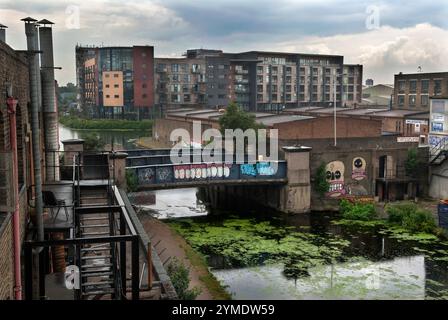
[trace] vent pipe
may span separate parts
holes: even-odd
[[[33,157],[34,177],[35,193],[35,204],[38,241],[44,241],[43,214],[42,189],[41,164],[40,139],[39,114],[39,107],[40,103],[39,98],[39,65],[39,60],[37,46],[37,28],[35,19],[28,17],[20,20],[25,21],[25,31],[27,39],[27,45],[29,64],[30,92],[31,108],[31,120]]]
[[[0,41],[2,42],[6,42],[6,30],[4,30],[8,27],[2,24],[0,24]]]
[[[53,47],[52,27],[53,23],[45,19],[38,22],[41,26],[39,28],[39,36],[41,55],[41,73],[42,95],[42,105],[44,128],[45,158],[45,162],[46,168],[45,173],[46,177],[46,181],[59,181],[59,159],[58,152],[59,148],[58,137],[58,117],[55,99],[55,85],[54,70]]]

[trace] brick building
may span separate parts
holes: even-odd
[[[429,107],[430,103],[429,100],[431,97],[446,96],[448,95],[448,72],[437,72],[435,73],[422,73],[406,74],[400,73],[395,75],[394,86],[393,109],[418,110],[429,112]]]
[[[20,236],[23,241],[25,232],[25,225],[27,217],[27,195],[26,191],[32,180],[32,172],[30,167],[31,140],[30,128],[28,112],[29,94],[29,85],[28,66],[27,61],[24,55],[15,51],[5,43],[0,40],[0,84],[4,85],[1,92],[5,93],[7,86],[11,88],[12,94],[18,101],[17,109],[16,113],[17,121],[18,171],[20,214]],[[11,213],[4,212],[0,209],[0,299],[14,299],[14,271],[13,228],[12,217]],[[7,202],[8,194],[12,191],[11,181],[8,177],[7,173],[11,171],[10,164],[10,154],[11,149],[10,140],[10,122],[6,107],[6,94],[0,94],[0,172],[0,207],[1,209]]]
[[[103,117],[122,113],[134,118],[148,117],[154,105],[154,48],[150,46],[116,47],[90,47],[76,46],[76,61],[77,83],[80,93],[78,98],[81,106],[89,111],[92,116]],[[115,82],[111,88],[109,83],[104,83],[106,76],[110,72],[116,72],[112,76],[120,77],[119,83]]]

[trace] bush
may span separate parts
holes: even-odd
[[[137,191],[138,185],[138,178],[135,172],[135,171],[126,170],[125,175],[126,176],[127,190],[129,192],[133,192]]]
[[[389,205],[386,207],[386,211],[388,214],[388,221],[392,223],[400,226],[412,232],[418,232],[433,233],[436,231],[437,227],[433,217],[430,211],[423,209],[419,208],[416,204],[410,203],[402,204]]]
[[[178,295],[179,299],[184,300],[194,300],[201,292],[200,288],[195,287],[192,289],[188,289],[190,280],[189,277],[189,269],[184,265],[176,258],[174,257],[168,266],[167,271],[168,274]]]
[[[314,189],[318,192],[321,197],[325,195],[326,191],[327,193],[329,189],[329,184],[326,177],[326,165],[322,161],[321,165],[317,169],[314,181]]]
[[[340,202],[340,211],[344,219],[352,220],[356,220],[369,221],[375,219],[377,216],[375,205],[370,203],[353,203],[343,198]]]
[[[102,141],[100,137],[93,133],[85,133],[81,134],[81,137],[84,141],[84,150],[87,151],[99,151],[104,149],[105,144],[103,140]]]
[[[152,129],[153,121],[151,120],[146,120],[134,121],[130,120],[110,119],[98,119],[100,120],[84,119],[73,116],[64,116],[59,119],[61,124],[70,128],[75,129],[103,130],[139,130],[143,131]]]

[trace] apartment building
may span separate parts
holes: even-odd
[[[125,114],[139,118],[147,116],[154,105],[154,48],[150,46],[116,47],[84,47],[76,46],[76,67],[79,92],[79,101],[82,107],[88,110],[92,116],[101,117],[117,114]]]
[[[239,53],[227,53],[217,50],[200,50],[188,50],[184,58],[170,60],[174,64],[197,64],[203,67],[201,81],[201,99],[185,102],[182,96],[175,95],[164,100],[165,95],[156,95],[156,103],[172,105],[177,101],[178,105],[197,104],[211,108],[219,108],[227,106],[233,100],[246,110],[257,111],[279,111],[285,108],[305,106],[332,106],[336,95],[337,106],[352,106],[361,102],[362,94],[362,65],[343,65],[343,56],[320,55],[254,51]],[[184,73],[180,70],[167,78],[156,76],[156,89],[166,90],[162,82],[175,80],[171,85],[177,90],[176,83],[182,87],[184,79]],[[155,59],[164,68],[170,63],[165,59]],[[168,72],[173,71],[168,68]]]
[[[400,73],[395,75],[394,84],[393,109],[397,109],[414,110],[429,111],[430,102],[430,98],[434,97],[447,96],[448,94],[448,72],[439,72],[435,73],[422,73],[406,74]]]
[[[164,105],[167,109],[172,108],[192,106],[199,107],[205,103],[206,88],[205,85],[205,64],[203,59],[189,58],[155,58],[155,101],[160,105]]]

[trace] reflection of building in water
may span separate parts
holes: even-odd
[[[441,298],[446,299],[448,298],[448,263],[443,261],[435,261],[431,259],[426,259],[425,263],[426,269],[426,291],[428,296]]]

